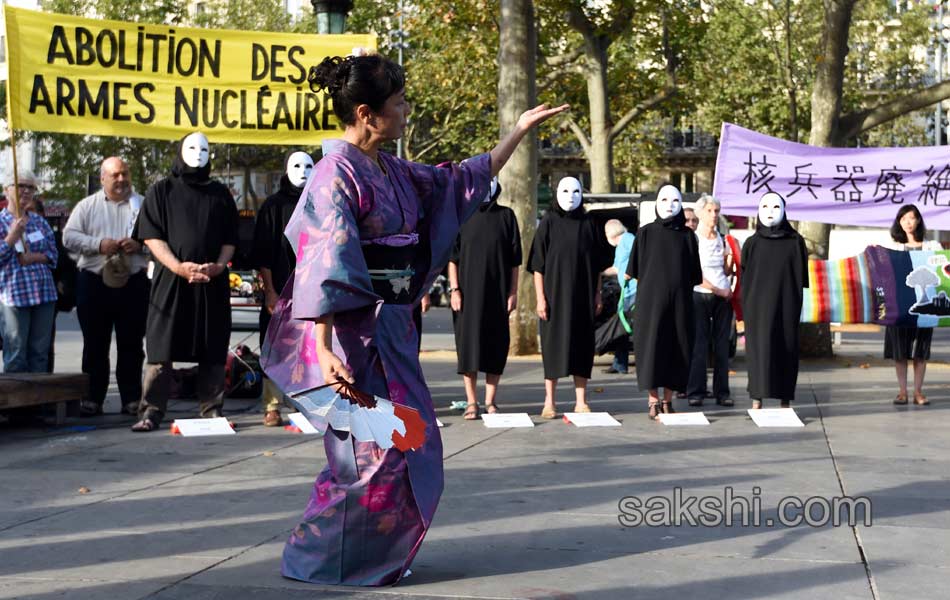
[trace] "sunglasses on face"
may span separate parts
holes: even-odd
[[[32,184],[27,184],[21,183],[16,186],[18,190],[23,191],[31,191],[31,192],[36,190],[36,186]]]

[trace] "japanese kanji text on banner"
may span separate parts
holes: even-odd
[[[5,5],[11,122],[14,129],[175,140],[192,131],[203,130],[214,142],[269,144],[316,144],[327,137],[338,137],[342,130],[324,93],[312,93],[307,82],[308,69],[327,56],[350,54],[355,47],[376,48],[375,35],[310,35],[201,29],[89,19],[27,10]]]
[[[895,148],[822,148],[781,140],[727,123],[722,126],[713,195],[721,201],[724,214],[755,216],[761,196],[770,190],[779,193],[787,200],[788,219],[848,225],[890,227],[900,204],[917,205],[929,229],[950,230],[950,152],[946,146]]]

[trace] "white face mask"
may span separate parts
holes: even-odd
[[[583,194],[581,184],[576,178],[570,177],[565,177],[558,182],[557,191],[557,202],[559,207],[566,212],[570,212],[578,208],[581,204]]]
[[[301,188],[305,185],[314,165],[314,162],[310,155],[302,151],[298,151],[291,154],[288,159],[286,166],[286,174],[290,182],[294,187]]]
[[[181,154],[182,161],[189,167],[194,168],[202,168],[208,164],[209,158],[209,143],[207,138],[202,132],[196,132],[185,137],[182,143]]]
[[[680,192],[674,185],[664,185],[658,192],[656,203],[656,213],[659,218],[664,219],[674,216],[680,213],[682,209],[682,197]]]
[[[758,212],[758,216],[759,220],[764,226],[769,227],[780,224],[785,219],[785,203],[779,194],[771,192],[765,194],[760,200]]]
[[[492,178],[490,184],[490,188],[489,192],[486,197],[482,202],[486,204],[490,202],[496,195],[498,191],[499,182],[497,176]]]

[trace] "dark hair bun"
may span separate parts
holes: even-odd
[[[405,87],[404,71],[401,66],[377,54],[360,56],[328,57],[309,70],[308,82],[313,92],[318,93],[323,89],[332,101],[334,113],[344,125],[351,125],[355,123],[354,109],[361,104],[367,104],[374,112],[381,112],[387,99]]]
[[[311,88],[315,93],[325,89],[329,95],[334,96],[340,92],[345,85],[349,74],[350,66],[350,57],[345,58],[337,56],[327,57],[318,65],[311,68],[307,78]]]

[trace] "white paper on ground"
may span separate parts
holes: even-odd
[[[444,424],[438,419],[436,419],[436,424],[438,428],[440,428],[444,427]]]
[[[236,433],[229,424],[227,418],[221,417],[215,418],[177,419],[173,422],[183,437],[211,436],[218,435],[235,435]]]
[[[804,427],[804,423],[800,420],[795,412],[793,408],[774,408],[772,409],[749,409],[748,413],[758,427]]]
[[[711,425],[703,412],[687,412],[685,413],[676,413],[668,414],[660,413],[659,418],[660,422],[668,426],[680,426]]]
[[[302,413],[297,412],[289,414],[288,417],[292,424],[301,430],[302,433],[307,434],[319,434],[319,430],[316,429]]]
[[[620,422],[615,419],[607,412],[575,413],[568,412],[563,414],[567,419],[577,427],[612,427],[623,426]]]
[[[481,416],[485,427],[492,428],[534,427],[534,424],[527,413],[483,413]]]

